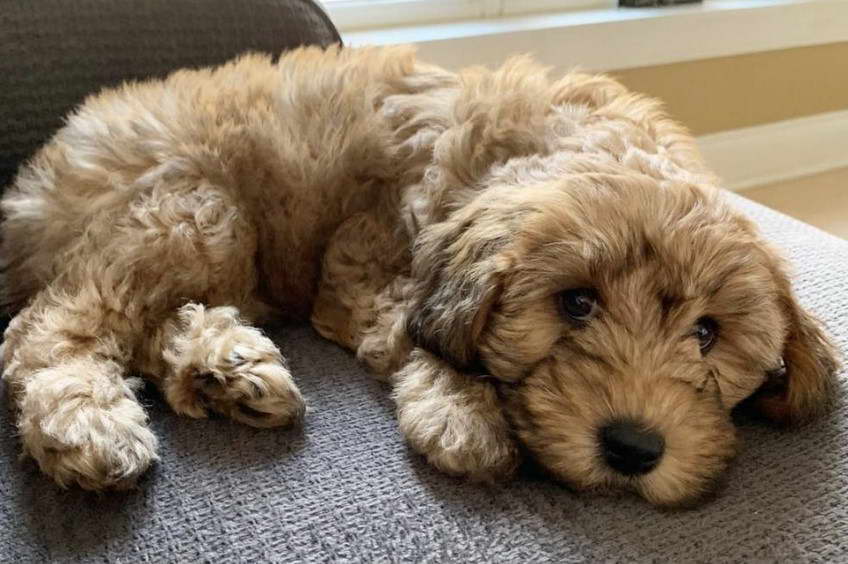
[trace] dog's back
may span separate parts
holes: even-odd
[[[124,218],[133,204],[144,198],[167,198],[167,192],[189,191],[208,183],[228,194],[259,228],[262,273],[272,286],[270,294],[291,297],[288,305],[303,304],[313,288],[323,243],[343,218],[378,201],[397,201],[395,196],[376,198],[396,185],[402,170],[409,174],[389,123],[378,114],[386,96],[415,93],[452,81],[452,74],[416,64],[411,48],[330,50],[304,48],[284,55],[278,64],[264,55],[247,55],[218,68],[178,71],[164,80],[128,84],[90,96],[68,119],[66,125],[23,167],[3,198],[2,255],[9,293],[3,301],[13,309],[23,304],[61,270],[61,255],[71,251],[81,237],[113,239],[117,218]],[[286,269],[281,268],[280,257],[286,255]]]

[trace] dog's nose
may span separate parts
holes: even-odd
[[[613,469],[622,474],[630,476],[648,473],[657,465],[664,452],[664,441],[661,435],[639,427],[636,423],[628,421],[616,421],[602,428],[600,435],[603,456],[607,464]]]

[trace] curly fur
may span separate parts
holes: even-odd
[[[272,316],[310,317],[318,332],[350,349],[395,388],[399,425],[413,447],[442,470],[484,481],[510,474],[526,451],[553,474],[579,488],[629,487],[655,503],[678,504],[697,498],[710,487],[735,451],[730,409],[749,397],[773,420],[802,422],[825,408],[833,386],[834,353],[818,324],[796,304],[782,261],[751,224],[724,203],[690,136],[651,99],[632,94],[610,78],[573,72],[554,82],[528,58],[518,57],[494,72],[477,67],[454,74],[416,60],[410,48],[302,49],[279,59],[250,54],[218,68],[180,71],[163,80],[131,84],[92,95],[21,172],[3,199],[3,250],[9,302],[21,308],[5,334],[3,375],[17,414],[24,451],[58,482],[87,488],[126,487],[156,459],[156,443],[127,375],[141,373],[161,387],[165,399],[178,413],[201,418],[211,410],[255,426],[285,425],[303,416],[304,402],[277,348],[252,325]],[[641,477],[623,477],[604,465],[598,446],[598,428],[621,417],[633,419],[663,435],[667,449],[657,468]],[[561,290],[594,287],[600,298],[600,315],[580,327],[568,322],[556,306]],[[702,356],[691,333],[694,322],[705,314],[719,320],[720,337],[715,349]],[[788,370],[776,376],[782,358]]]

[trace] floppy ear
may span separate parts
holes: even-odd
[[[798,304],[786,276],[778,271],[777,275],[781,304],[787,324],[787,331],[782,360],[774,370],[768,373],[766,382],[754,397],[754,405],[761,413],[774,422],[785,424],[802,423],[825,411],[831,402],[836,386],[835,373],[839,365],[835,350],[824,332],[821,324]]]
[[[489,311],[497,299],[501,288],[500,277],[505,267],[505,259],[497,253],[506,243],[506,230],[497,222],[487,221],[487,211],[474,205],[456,212],[446,220],[432,225],[423,230],[415,242],[412,274],[416,284],[411,305],[407,314],[407,332],[416,345],[438,356],[460,370],[478,370],[477,343],[484,328]]]

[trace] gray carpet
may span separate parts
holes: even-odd
[[[800,432],[778,432],[748,423],[742,429],[745,447],[715,499],[691,511],[660,511],[629,495],[577,495],[528,471],[511,483],[492,488],[466,484],[433,471],[406,448],[394,424],[387,388],[371,380],[349,354],[318,338],[308,327],[283,327],[274,331],[312,408],[303,430],[258,431],[220,420],[196,421],[174,417],[152,393],[147,398],[154,427],[161,439],[161,462],[135,492],[102,496],[58,489],[29,463],[16,461],[18,446],[4,410],[0,426],[0,560],[11,562],[62,561],[113,562],[254,562],[260,560],[295,562],[423,562],[714,561],[848,561],[848,473],[845,410]],[[798,287],[804,302],[826,319],[843,350],[848,349],[848,243],[739,199],[740,204],[762,224],[769,236],[787,250],[798,269]]]

